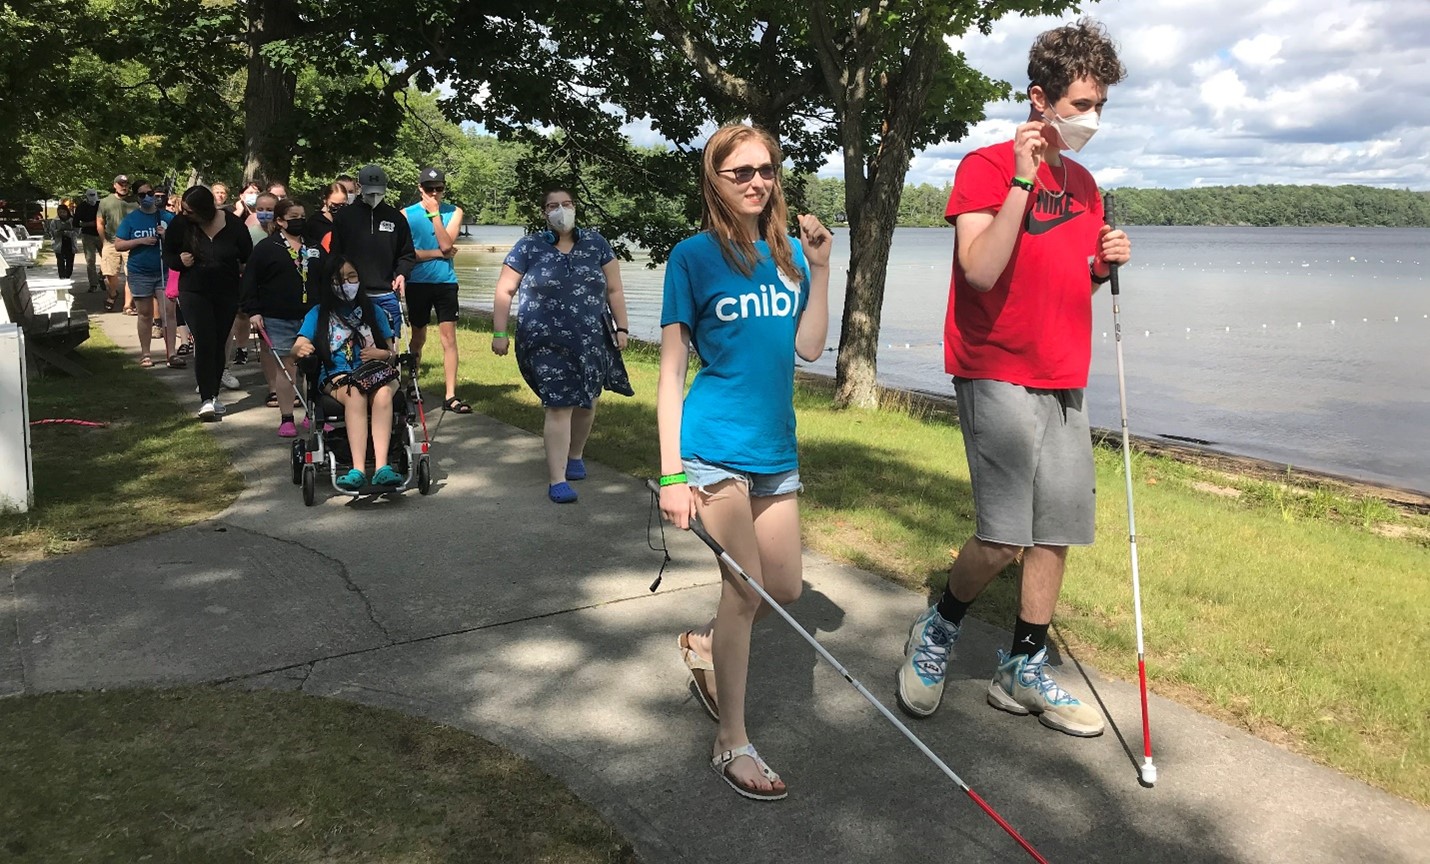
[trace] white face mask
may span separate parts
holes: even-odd
[[[357,198],[356,194],[351,192],[347,194],[347,203],[352,204],[356,202]]]
[[[258,197],[257,193],[247,193],[242,196],[242,200],[245,206],[252,207],[256,204],[257,197]]]
[[[1045,113],[1044,118],[1058,133],[1066,148],[1078,153],[1099,129],[1099,117],[1096,110],[1063,118],[1053,113]]]
[[[362,195],[363,201],[371,208],[375,208],[385,199],[385,192],[369,192]]]
[[[552,229],[560,233],[568,232],[574,227],[576,220],[576,214],[574,208],[563,208],[547,212],[547,220]]]
[[[359,287],[359,282],[342,282],[337,285],[337,292],[340,297],[347,301],[351,301],[355,299],[358,293]]]

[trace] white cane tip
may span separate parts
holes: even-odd
[[[1154,764],[1147,763],[1142,765],[1139,770],[1141,780],[1145,784],[1149,786],[1155,785],[1157,778],[1157,770]]]

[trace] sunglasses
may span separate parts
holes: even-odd
[[[445,185],[426,185],[422,188],[429,193],[440,193],[445,192],[446,188]]]
[[[774,180],[779,171],[777,166],[768,163],[759,167],[749,166],[741,166],[730,169],[719,169],[714,173],[721,174],[730,174],[737,184],[743,184],[751,182],[757,173],[763,179],[767,181]]]

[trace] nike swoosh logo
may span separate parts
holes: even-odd
[[[1038,200],[1028,214],[1026,220],[1026,233],[1036,236],[1046,233],[1086,212],[1086,206],[1073,207],[1079,203],[1070,194],[1059,200],[1040,192]],[[1054,212],[1055,206],[1062,212]]]
[[[1031,211],[1027,217],[1026,233],[1033,236],[1044,234],[1076,217],[1081,213],[1066,212],[1050,219],[1040,221]]]

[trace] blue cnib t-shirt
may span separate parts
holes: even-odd
[[[796,330],[808,301],[810,274],[799,242],[792,242],[795,264],[803,275],[797,284],[777,269],[764,240],[754,244],[761,260],[748,278],[727,263],[713,234],[707,231],[676,244],[667,263],[661,324],[685,323],[702,364],[685,399],[681,428],[681,455],[751,473],[780,473],[798,468],[793,399]]]
[[[165,210],[147,214],[136,209],[124,217],[115,233],[115,239],[134,240],[155,236],[160,219],[166,227],[174,219],[173,215]],[[129,273],[136,276],[157,277],[162,275],[162,265],[161,244],[137,246],[129,250],[127,269]]]
[[[412,235],[414,250],[434,250],[440,248],[436,237],[432,219],[427,216],[423,205],[420,201],[407,207],[402,211],[408,222]],[[453,261],[443,258],[421,261],[417,263],[407,281],[418,283],[454,284],[458,282]],[[440,218],[444,227],[457,207],[444,201],[439,206]]]
[[[335,313],[330,315],[327,338],[331,355],[328,366],[321,371],[321,380],[325,383],[340,374],[351,371],[361,364],[360,353],[362,345],[373,344],[373,327],[391,346],[393,335],[388,316],[378,311],[375,322],[364,322],[361,308],[355,304],[340,304]],[[320,306],[310,308],[301,323],[297,334],[318,345],[317,332]],[[353,329],[346,325],[349,320],[356,325],[361,339],[352,337]]]

